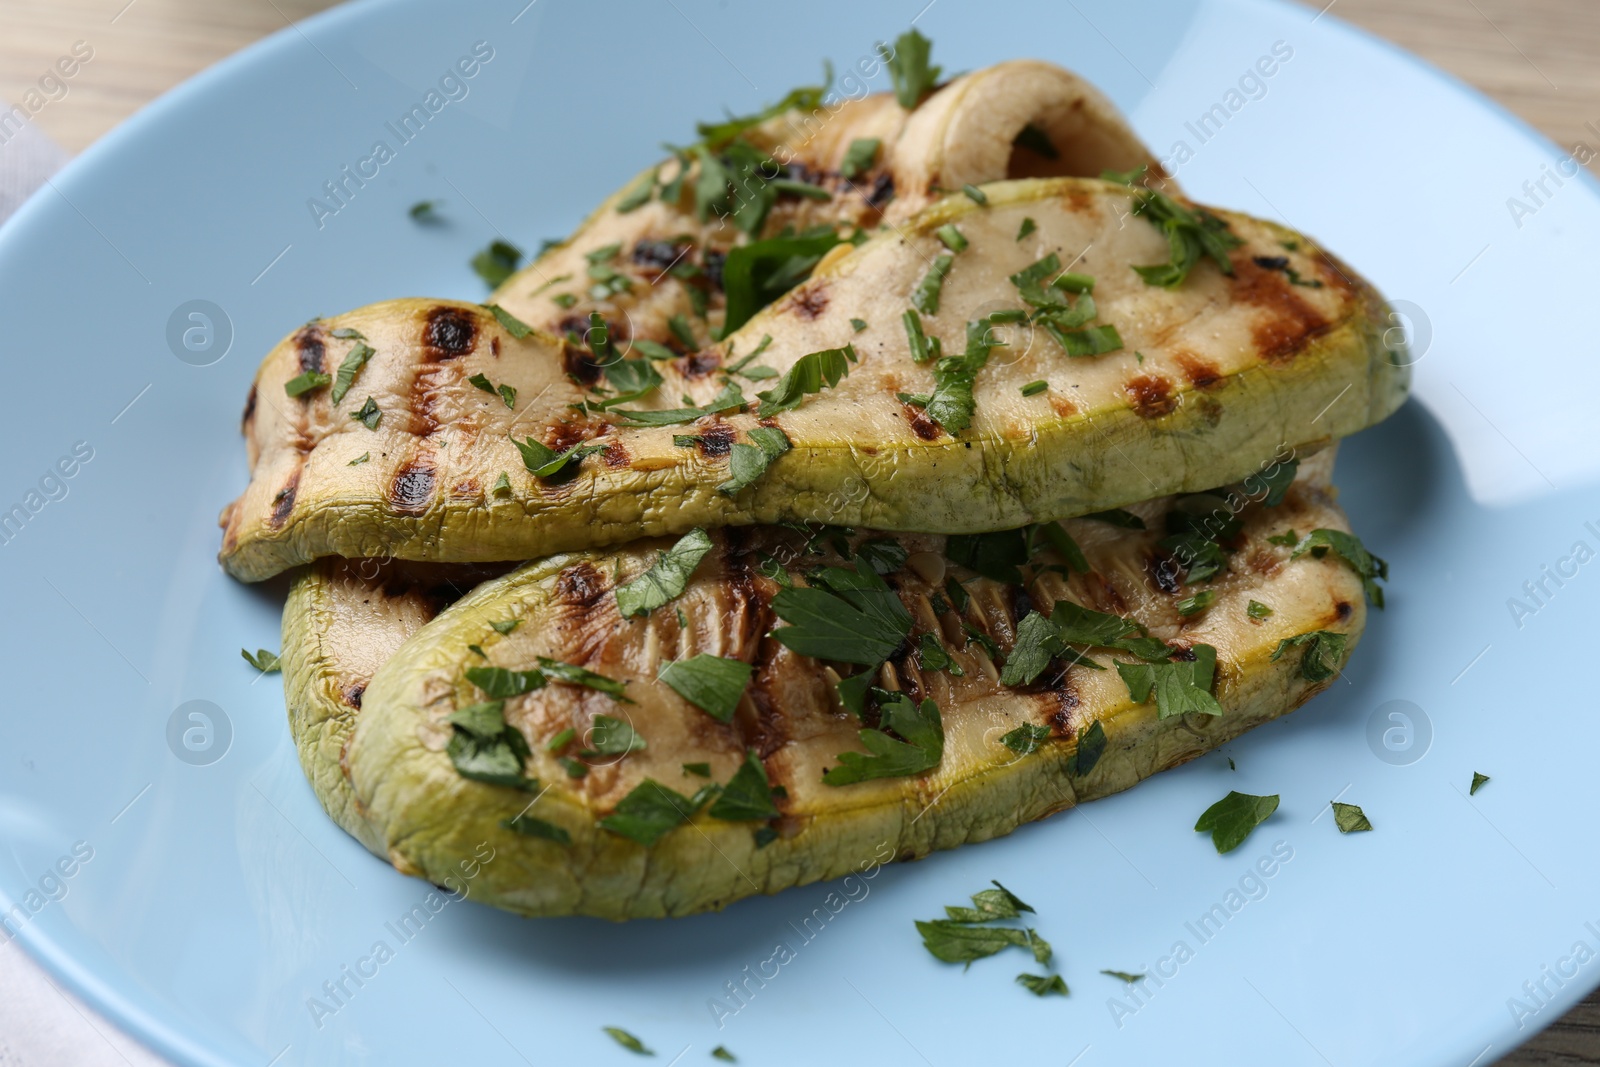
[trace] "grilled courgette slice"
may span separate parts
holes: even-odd
[[[1022,565],[1019,584],[975,573],[970,563],[992,572],[1006,553],[934,536],[761,529],[717,531],[682,595],[640,617],[619,614],[617,591],[656,562],[671,540],[547,558],[485,583],[416,632],[372,678],[345,758],[369,839],[401,871],[438,882],[486,840],[498,855],[474,883],[475,898],[533,916],[580,914],[616,919],[685,915],[847,872],[876,856],[908,858],[1005,834],[1025,822],[1128,787],[1301,705],[1342,669],[1366,622],[1362,578],[1337,555],[1295,551],[1312,530],[1348,530],[1327,481],[1330,454],[1307,459],[1278,506],[1237,492],[1201,501],[1205,514],[1223,514],[1228,570],[1202,583],[1168,553],[1169,512],[1195,516],[1194,498],[1149,501],[1129,509],[1146,530],[1089,518],[1064,523],[1090,568],[1081,574],[1065,555],[1043,548]],[[787,586],[818,585],[817,568],[849,566],[886,571],[875,612],[903,608],[908,627],[871,680],[909,699],[918,716],[935,706],[942,740],[935,746],[925,717],[879,742],[896,757],[941,750],[906,773],[848,784],[827,783],[863,752],[863,728],[893,726],[890,716],[861,718],[842,703],[837,681],[863,669],[790,649],[777,615]],[[1092,649],[1095,670],[1060,649],[1027,680],[1005,685],[1027,618],[1065,602],[1127,619],[1198,664],[1215,651],[1215,714],[1135,701],[1117,663],[1137,673],[1142,661],[1132,652]],[[665,664],[707,654],[749,665],[749,684],[691,703],[658,677]],[[501,755],[517,753],[513,764],[473,768],[487,713]],[[1191,600],[1200,589],[1214,594],[1200,611]]]
[[[1384,344],[1385,306],[1375,290],[1302,236],[1241,214],[1215,213],[1239,242],[1220,268],[1207,260],[1174,287],[1151,284],[1132,268],[1165,262],[1171,252],[1165,230],[1130,215],[1142,192],[1107,180],[1049,179],[989,184],[980,203],[959,194],[824,264],[813,275],[718,346],[668,360],[622,359],[592,336],[604,360],[570,341],[506,325],[477,305],[415,300],[382,303],[307,327],[278,346],[259,370],[246,423],[253,480],[225,514],[222,563],[233,576],[252,581],[325,555],[465,562],[527,558],[713,526],[812,520],[896,531],[984,532],[1237,481],[1285,446],[1300,449],[1348,435],[1390,414],[1405,396],[1409,371]],[[1095,317],[1072,331],[1036,317],[1017,323],[1031,299],[1066,300],[1047,281],[1068,265],[1077,289],[1092,275]],[[338,405],[326,386],[286,396],[288,385],[357,343],[375,350]],[[940,338],[947,356],[983,348],[966,407],[946,363],[922,356],[918,335]],[[767,468],[739,489],[741,449],[777,454]],[[647,379],[646,363],[662,380],[634,402],[617,402],[618,392]],[[733,369],[760,349],[756,362],[774,376],[753,382]],[[565,466],[541,462],[579,446]],[[945,252],[953,226],[965,250]],[[1084,343],[1102,354],[1074,358]]]

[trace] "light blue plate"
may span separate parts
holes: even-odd
[[[675,922],[524,921],[469,903],[450,903],[403,941],[394,930],[429,890],[371,858],[322,815],[297,766],[276,677],[260,679],[238,659],[239,646],[277,648],[282,587],[244,588],[217,570],[215,514],[246,481],[237,417],[258,357],[300,321],[385,297],[482,295],[467,259],[497,233],[528,247],[569,230],[595,202],[725,104],[746,111],[815,76],[825,55],[842,71],[917,12],[872,21],[857,2],[818,0],[773,15],[701,0],[615,5],[516,0],[453,9],[399,1],[347,6],[273,37],[174,92],[95,146],[0,231],[0,309],[7,374],[0,509],[18,504],[0,549],[5,717],[0,777],[0,888],[27,948],[87,999],[179,1064],[630,1062],[599,1028],[624,1026],[668,1059],[700,1064],[721,1043],[747,1063],[902,1062],[1479,1065],[1503,1054],[1600,984],[1600,863],[1591,828],[1600,722],[1589,690],[1600,550],[1593,275],[1600,200],[1555,148],[1453,81],[1313,10],[1249,0],[937,2],[919,20],[948,72],[1033,54],[1076,68],[1109,91],[1198,198],[1289,222],[1325,240],[1403,304],[1418,345],[1416,402],[1344,448],[1340,479],[1355,527],[1392,565],[1391,591],[1344,680],[1301,712],[1145,786],[994,841],[881,872],[851,889],[820,884]],[[1019,952],[960,969],[932,961],[911,927],[997,878],[1035,905],[1073,995],[1037,1001],[1011,982],[1029,961]],[[494,57],[320,227],[307,202],[359,161],[480,40]],[[1225,858],[1189,827],[1230,788],[1283,795],[1278,814]],[[1334,796],[1363,805],[1377,831],[1341,837],[1326,807]],[[422,228],[405,211],[420,198],[442,198],[448,225]],[[1165,972],[1136,995],[1100,969]],[[1278,48],[1271,78],[1240,79]],[[1494,780],[1469,799],[1474,770]],[[362,965],[382,940],[392,959]]]

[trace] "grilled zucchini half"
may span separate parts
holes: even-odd
[[[583,914],[614,919],[685,915],[847,872],[874,858],[908,858],[1005,834],[1025,822],[1125,788],[1301,705],[1342,669],[1366,622],[1362,578],[1335,554],[1296,553],[1285,531],[1348,530],[1326,478],[1331,456],[1310,458],[1277,507],[1231,494],[1198,502],[1225,522],[1229,569],[1202,586],[1161,547],[1174,509],[1193,518],[1196,498],[1155,500],[1131,508],[1146,530],[1086,518],[1064,523],[1089,565],[1083,574],[1053,550],[1039,549],[1021,567],[1019,583],[978,574],[1009,558],[1002,540],[758,528],[715,531],[683,594],[643,616],[623,617],[617,592],[658,562],[670,540],[542,559],[480,586],[415,633],[371,678],[345,759],[368,838],[400,871],[438,882],[485,841],[498,855],[473,884],[478,899],[531,916]],[[1026,666],[1029,620],[1077,607],[1129,620],[1094,641],[1138,625],[1176,658],[1157,669],[1131,651],[1096,649],[1054,646],[1003,685],[1002,674]],[[887,656],[871,673],[880,708],[858,716],[842,703],[838,681],[864,668],[800,654],[777,614],[796,624],[795,589],[830,584],[859,591],[836,599],[834,636],[861,631],[818,652],[856,663]],[[1215,650],[1215,714],[1148,692],[1142,704],[1130,696],[1140,671],[1204,667]],[[690,666],[698,656],[722,657],[722,683],[725,691]],[[838,577],[853,564],[857,576],[883,570],[883,588]],[[1213,595],[1203,609],[1186,600],[1202,588]]]
[[[1129,215],[1140,191],[1090,178],[991,183],[981,197],[950,196],[906,223],[834,258],[718,346],[666,361],[625,355],[591,334],[592,349],[501,321],[489,309],[453,302],[393,300],[305,327],[276,347],[260,368],[245,419],[252,482],[223,515],[222,563],[234,577],[255,581],[324,555],[466,562],[528,558],[713,526],[812,520],[887,530],[974,533],[1082,514],[1174,492],[1199,490],[1240,479],[1285,446],[1299,450],[1346,435],[1389,415],[1405,397],[1409,371],[1384,345],[1385,304],[1372,288],[1302,236],[1245,215],[1216,213],[1237,240],[1225,273],[1207,261],[1173,288],[1149,284],[1131,268],[1169,260],[1167,231]],[[336,405],[326,385],[287,395],[320,366],[325,379],[358,343],[375,350]],[[1081,330],[1026,316],[1029,302],[1067,300],[1050,281],[1069,266],[1069,287],[1094,289],[1063,314]],[[946,359],[929,358],[925,338],[940,338]],[[1072,358],[1084,343],[1103,354]],[[643,382],[637,401],[617,401]]]

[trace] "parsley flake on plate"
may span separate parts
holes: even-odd
[[[258,649],[254,654],[246,649],[241,649],[241,656],[254,668],[263,673],[275,673],[281,671],[281,664],[279,655],[266,649]]]
[[[336,405],[341,401],[352,385],[358,373],[376,352],[363,341],[358,341],[346,355],[336,373],[330,395],[331,402]]]
[[[1065,996],[1069,995],[1069,988],[1060,974],[1045,976],[1023,973],[1016,976],[1016,981],[1037,996],[1044,996],[1054,994]]]
[[[618,803],[613,813],[599,820],[599,825],[606,830],[634,841],[649,848],[669,831],[690,820],[717,790],[715,785],[704,786],[692,796],[685,796],[647,777]]]
[[[1282,640],[1271,656],[1271,661],[1275,662],[1281,658],[1292,648],[1303,647],[1301,666],[1302,677],[1311,682],[1321,682],[1337,674],[1337,663],[1344,655],[1348,640],[1348,634],[1318,630]]]
[[[745,432],[749,442],[736,442],[731,446],[729,460],[730,477],[716,487],[718,491],[730,495],[752,484],[765,474],[772,462],[792,448],[791,442],[783,431],[775,427],[756,426]]]
[[[1334,812],[1336,826],[1341,834],[1370,831],[1374,828],[1360,807],[1356,805],[1335,801],[1331,803]]]
[[[496,239],[472,258],[471,267],[490,288],[496,288],[503,284],[517,269],[523,257],[523,253],[515,246],[503,240]]]
[[[843,786],[873,779],[908,776],[933,769],[942,761],[945,737],[939,709],[932,699],[927,699],[918,704],[902,694],[895,694],[881,706],[880,725],[899,735],[900,741],[883,729],[862,729],[858,734],[869,754],[846,752],[837,756],[840,765],[825,772],[822,781],[829,786]]]
[[[1274,813],[1279,805],[1278,795],[1260,796],[1231,791],[1228,795],[1211,806],[1201,816],[1193,828],[1198,832],[1210,832],[1217,852],[1223,855],[1238,847],[1254,829]]]

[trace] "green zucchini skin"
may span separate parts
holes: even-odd
[[[1089,178],[991,183],[986,207],[957,196],[940,201],[907,223],[834,258],[717,348],[661,364],[666,381],[640,408],[707,402],[723,388],[712,367],[774,338],[760,361],[781,374],[810,351],[852,344],[858,357],[847,378],[769,420],[750,412],[661,427],[623,426],[613,413],[576,415],[570,406],[592,396],[568,376],[585,374],[582,352],[536,331],[518,340],[481,308],[448,302],[395,300],[306,327],[279,346],[262,365],[246,430],[253,470],[251,485],[224,514],[223,565],[234,577],[254,581],[325,555],[461,562],[522,559],[717,526],[815,521],[911,532],[972,533],[1089,513],[1164,494],[1204,489],[1240,479],[1285,446],[1301,451],[1357,431],[1395,411],[1409,387],[1409,370],[1383,342],[1388,310],[1375,290],[1303,237],[1246,216],[1218,212],[1245,243],[1232,254],[1231,277],[1203,262],[1177,290],[1147,286],[1129,268],[1166,259],[1166,242],[1156,228],[1128,215],[1129,189]],[[1069,358],[1041,331],[1018,337],[978,375],[972,426],[948,435],[897,397],[933,389],[930,366],[913,363],[900,317],[941,246],[933,232],[949,222],[963,229],[971,243],[946,278],[938,314],[923,316],[926,328],[957,350],[968,322],[1021,303],[1006,277],[1052,250],[1094,275],[1101,320],[1119,327],[1125,349],[1092,358]],[[337,408],[323,389],[289,399],[283,389],[337,327],[359,329],[378,352]],[[793,445],[756,483],[732,495],[717,491],[730,474],[726,446],[762,422],[782,428]],[[587,440],[605,447],[559,484],[528,475],[511,435],[562,448]],[[477,374],[518,389],[515,410],[466,380]],[[367,394],[385,414],[374,431],[350,416]],[[1282,260],[1319,287],[1301,287],[1256,260]],[[675,435],[717,434],[721,449],[678,447]],[[1022,384],[1047,380],[1047,394],[1023,397]],[[1033,236],[1014,239],[1022,218],[1036,220]],[[491,489],[504,473],[511,491]]]
[[[792,653],[771,638],[773,583],[757,561],[795,549],[792,533],[723,530],[682,596],[645,618],[621,619],[612,590],[644,569],[667,541],[550,557],[485,583],[417,632],[372,678],[346,757],[351,787],[380,853],[403,872],[437,882],[487,841],[497,856],[473,884],[478,900],[530,916],[587,915],[615,919],[677,916],[718,909],[741,898],[847,874],[866,862],[911,858],[1005,834],[1028,821],[1129,787],[1299,706],[1330,682],[1307,680],[1299,652],[1274,659],[1280,640],[1320,629],[1348,635],[1348,645],[1332,666],[1342,670],[1367,621],[1360,580],[1334,557],[1289,559],[1290,550],[1265,540],[1287,527],[1348,529],[1325,478],[1328,457],[1314,457],[1282,506],[1247,508],[1231,571],[1210,584],[1217,599],[1201,616],[1181,616],[1175,605],[1196,587],[1164,590],[1146,570],[1169,500],[1135,505],[1150,531],[1121,530],[1088,519],[1068,522],[1094,573],[1067,577],[1040,568],[1024,587],[1028,604],[1044,613],[1060,597],[1136,619],[1169,644],[1210,644],[1218,650],[1216,695],[1225,713],[1158,718],[1154,704],[1134,704],[1117,672],[1073,666],[1017,688],[1004,686],[978,641],[960,646],[963,622],[986,634],[1008,655],[1015,640],[1019,589],[977,576],[944,558],[942,537],[898,535],[910,558],[891,580],[914,621],[909,646],[937,634],[964,675],[922,669],[915,652],[896,653],[881,671],[879,683],[937,701],[946,739],[941,764],[927,773],[837,787],[820,782],[840,752],[860,751],[859,722],[832,694],[833,667]],[[543,655],[627,681],[628,705],[591,690],[556,684],[505,702],[505,715],[532,751],[524,771],[541,782],[534,793],[465,779],[446,754],[450,712],[485,698],[462,674],[470,665],[533,668]],[[597,825],[631,789],[650,777],[686,795],[705,782],[682,767],[707,762],[713,782],[727,783],[752,749],[772,784],[784,786],[774,841],[760,848],[753,823],[721,821],[703,811],[648,848]],[[753,679],[730,723],[719,723],[655,679],[662,662],[701,653],[740,659],[756,668]],[[623,757],[587,758],[580,751],[597,714],[628,720],[648,745]],[[503,824],[521,813],[562,828],[570,845],[514,833]],[[1081,737],[1096,722],[1107,737],[1104,754],[1083,774],[1073,766]],[[1047,728],[1041,749],[1025,756],[999,743],[1002,736],[1026,723]],[[548,747],[568,729],[577,735],[564,751],[590,764],[585,777],[572,779]],[[934,601],[949,576],[961,580],[971,599],[963,610]],[[793,581],[827,557],[802,551],[785,565]],[[1252,599],[1273,607],[1265,620],[1247,614]],[[1099,652],[1102,665],[1127,655]],[[508,635],[493,625],[520,620]]]

